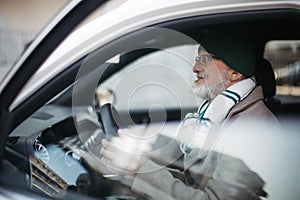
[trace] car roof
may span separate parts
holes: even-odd
[[[167,0],[151,1],[129,0],[115,10],[97,18],[81,27],[75,31],[64,41],[58,47],[26,85],[10,107],[11,110],[18,106],[22,101],[28,97],[40,87],[71,64],[88,53],[93,51],[98,47],[116,39],[121,36],[141,28],[167,21],[197,16],[222,13],[228,13],[242,11],[248,11],[286,8],[299,10],[300,6],[300,1],[260,0],[234,0],[230,1],[224,0]]]

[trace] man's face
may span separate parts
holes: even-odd
[[[228,71],[229,67],[221,60],[212,54],[201,50],[196,58],[195,64],[192,71],[196,74],[197,78],[194,83],[193,88],[194,93],[202,98],[210,100],[214,99],[217,95],[227,88],[230,84],[230,80]]]

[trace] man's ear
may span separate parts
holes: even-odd
[[[245,78],[244,75],[239,72],[235,71],[236,70],[232,70],[230,76],[230,80],[233,82],[240,81],[244,79]]]

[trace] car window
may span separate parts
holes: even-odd
[[[265,58],[269,60],[274,70],[276,83],[276,97],[280,99],[282,103],[300,102],[300,40],[274,40],[268,42],[265,47]]]
[[[164,107],[164,108],[195,107],[200,99],[195,99],[190,87],[195,79],[192,69],[194,58],[197,52],[197,45],[183,45],[175,47],[159,50],[144,56],[127,65],[120,71],[100,85],[99,88],[106,88],[113,91],[115,98],[115,105],[119,110],[133,109],[144,109]]]
[[[33,171],[25,172],[33,175],[29,186],[35,191],[53,197],[67,197],[74,186],[78,192],[81,184],[77,181],[88,172],[89,176],[86,185],[94,187],[87,190],[91,196],[103,195],[112,191],[113,187],[108,187],[106,192],[96,186],[103,177],[98,175],[87,162],[98,163],[101,144],[101,140],[104,136],[104,130],[96,115],[95,110],[85,104],[61,105],[55,101],[51,100],[27,119],[10,134],[7,147],[13,151],[21,150],[20,155],[30,155],[29,166]],[[194,43],[188,44],[174,45],[173,41],[164,48],[158,48],[150,53],[135,57],[134,61],[120,66],[121,70],[117,70],[104,82],[100,84],[99,88],[106,88],[113,92],[115,105],[119,110],[157,109],[191,107],[196,107],[198,99],[192,94],[191,85],[195,77],[192,71],[195,56],[197,52],[198,45]],[[120,65],[124,55],[130,54],[130,50],[123,54],[121,50],[114,54],[106,55],[113,58],[106,60],[100,51],[89,56],[101,61],[92,64],[97,70],[101,70],[110,64]],[[75,85],[82,86],[84,91],[91,90],[95,94],[95,85],[83,81],[94,82],[88,77],[95,75],[95,80],[101,78],[101,73],[95,73],[89,70],[84,76],[79,78]],[[82,65],[82,69],[92,63],[87,58]],[[80,92],[80,99],[88,99],[86,95],[82,95],[81,87],[76,87]],[[61,94],[54,98],[61,99],[68,90],[64,90]],[[128,40],[123,40],[128,44],[134,44]],[[127,49],[136,49],[133,45]],[[26,146],[26,152],[21,148]],[[118,47],[124,46],[119,42]],[[144,45],[144,40],[139,43]],[[82,158],[87,156],[87,160]],[[84,156],[87,152],[91,153]],[[104,174],[108,176],[112,174]]]

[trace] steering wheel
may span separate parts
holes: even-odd
[[[118,136],[118,132],[119,126],[118,126],[114,117],[118,117],[119,116],[118,113],[114,107],[109,103],[108,103],[101,106],[99,111],[97,112],[99,117],[102,122],[105,135],[107,140],[109,141],[114,137]]]
[[[91,176],[95,179],[91,181],[95,183],[97,183],[99,187],[100,186],[101,186],[102,194],[99,196],[105,196],[110,198],[108,199],[136,199],[136,197],[141,197],[140,195],[135,193],[132,191],[126,186],[120,183],[104,178],[100,176],[97,176],[97,173],[95,173]],[[109,103],[108,103],[101,106],[97,113],[103,125],[103,127],[106,139],[109,141],[114,137],[118,137],[118,133],[117,131],[119,127],[117,124],[122,123],[122,121],[117,111],[114,107],[114,106]],[[113,193],[112,189],[114,188],[119,188],[119,190],[128,190],[129,193],[127,195],[115,194],[111,194]],[[94,170],[89,170],[92,171]]]

